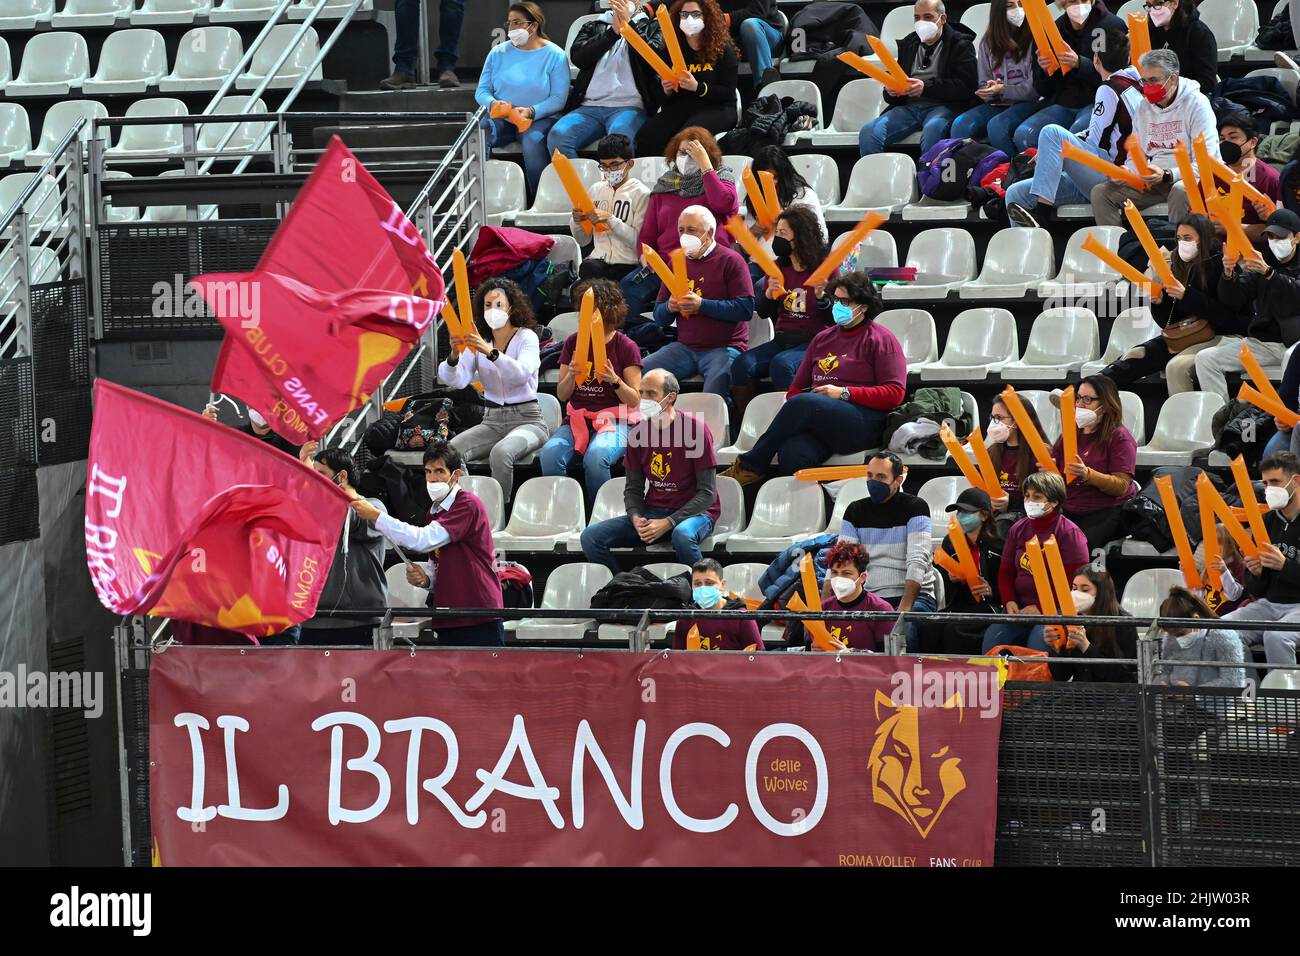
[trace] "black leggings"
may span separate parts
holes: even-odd
[[[687,98],[679,97],[664,106],[660,113],[649,118],[642,126],[636,138],[636,157],[663,155],[670,140],[679,132],[687,127],[698,126],[708,129],[715,137],[736,127],[738,119],[734,102],[722,106],[706,104]]]
[[[1148,376],[1164,370],[1172,356],[1162,335],[1140,343],[1144,353],[1141,357],[1127,358],[1127,354],[1137,349],[1130,349],[1125,354],[1102,370],[1100,374],[1110,378],[1119,389],[1123,389]]]

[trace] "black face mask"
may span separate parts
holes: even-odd
[[[777,258],[782,258],[790,256],[792,252],[792,245],[791,241],[779,236],[775,236],[772,241],[772,251]]]
[[[1229,141],[1221,141],[1220,144],[1221,157],[1223,162],[1228,165],[1233,165],[1239,162],[1242,157],[1242,149],[1239,145]]]

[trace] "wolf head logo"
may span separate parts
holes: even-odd
[[[650,469],[651,476],[658,480],[663,480],[668,476],[670,469],[670,460],[671,452],[655,452],[651,458]]]
[[[826,356],[816,361],[818,366],[823,373],[830,373],[839,367],[839,360],[838,356],[829,352]]]
[[[951,755],[947,744],[941,742],[944,724],[963,719],[960,698],[955,695],[939,709],[926,711],[924,729],[932,735],[937,729],[940,740],[936,742],[923,735],[921,711],[917,707],[897,705],[886,695],[877,690],[875,697],[875,712],[879,722],[869,760],[873,801],[892,810],[912,824],[924,840],[950,802],[967,787],[960,758]]]

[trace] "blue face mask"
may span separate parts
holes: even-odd
[[[854,318],[854,307],[849,304],[843,303],[836,301],[832,307],[832,316],[834,321],[837,325],[844,326],[850,324]]]
[[[867,483],[867,488],[868,494],[871,500],[876,503],[882,503],[889,498],[892,490],[891,484],[873,479],[869,479]]]
[[[722,592],[718,587],[710,585],[694,586],[692,593],[692,598],[696,605],[706,609],[714,607],[720,600],[722,596]]]
[[[958,522],[962,530],[966,532],[970,532],[980,527],[981,519],[979,513],[962,513],[958,515]]]

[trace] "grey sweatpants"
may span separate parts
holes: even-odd
[[[550,437],[538,403],[534,401],[526,404],[498,408],[488,407],[481,423],[455,436],[450,443],[464,458],[467,463],[488,459],[492,475],[502,487],[505,500],[509,501],[512,493],[514,465],[518,460],[540,448]]]

